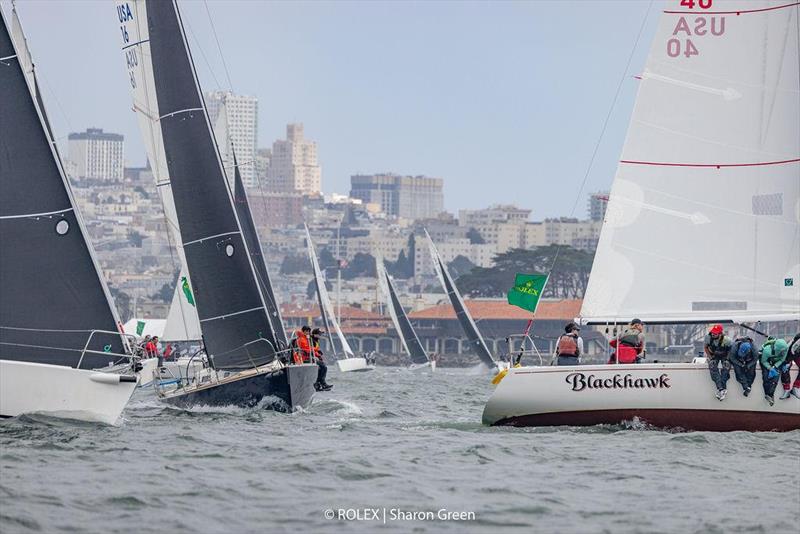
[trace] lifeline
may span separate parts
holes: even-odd
[[[604,378],[599,378],[592,374],[587,377],[584,373],[576,372],[569,374],[566,378],[566,382],[572,385],[572,391],[581,391],[585,389],[622,389],[635,388],[639,389],[652,388],[670,388],[668,373],[663,374],[658,378],[638,378],[634,379],[631,374],[622,375],[617,374],[612,377]]]

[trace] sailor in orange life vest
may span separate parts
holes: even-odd
[[[561,366],[574,365],[578,365],[580,356],[583,352],[583,340],[577,333],[581,330],[576,323],[570,322],[565,327],[565,333],[560,336],[556,343],[555,355],[557,358],[557,365]]]
[[[611,347],[616,349],[611,355],[607,364],[613,364],[617,363],[624,364],[637,363],[644,358],[645,350],[645,337],[643,333],[643,324],[641,320],[634,318],[622,333],[620,337],[612,339],[609,343]]]
[[[311,331],[310,327],[306,325],[303,325],[300,330],[295,331],[294,338],[291,342],[293,363],[298,365],[311,360],[311,346],[308,337]]]

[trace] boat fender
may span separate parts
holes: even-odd
[[[89,376],[90,380],[101,383],[110,384],[115,384],[122,383],[126,382],[133,383],[137,382],[137,377],[132,375],[123,375],[112,373],[95,373]]]

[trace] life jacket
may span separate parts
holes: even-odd
[[[292,341],[292,347],[293,349],[292,354],[294,363],[299,364],[310,361],[310,357],[311,349],[308,338],[301,330],[295,332],[296,337]]]
[[[620,337],[620,343],[629,347],[640,348],[640,342],[639,337],[640,333],[638,330],[630,328],[632,329],[626,329]]]
[[[323,353],[322,352],[320,347],[320,343],[318,339],[312,341],[312,347],[314,355],[317,359],[322,360]]]
[[[609,359],[608,363],[611,364],[617,363],[626,364],[636,363],[638,354],[638,351],[636,347],[627,345],[621,342],[618,344],[616,339],[612,339],[609,343],[612,348],[613,346],[616,350]]]
[[[571,333],[569,334],[563,334],[559,337],[557,345],[557,353],[559,357],[564,356],[579,357],[578,335]]]
[[[726,341],[730,342],[727,336],[721,335],[715,339],[709,335],[709,342],[707,346],[710,351],[715,358],[724,358],[728,356],[729,349],[726,345]]]

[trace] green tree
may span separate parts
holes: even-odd
[[[374,277],[378,274],[376,272],[375,259],[371,254],[357,253],[342,271],[342,277],[346,279],[351,279],[359,277]]]
[[[302,273],[311,273],[311,265],[308,256],[304,254],[287,254],[282,261],[279,271],[280,274],[287,275]]]
[[[477,267],[467,274],[458,278],[457,285],[463,293],[475,297],[503,297],[512,286],[516,273],[550,273],[550,278],[543,294],[544,298],[563,298],[567,299],[582,298],[585,291],[593,259],[593,254],[567,246],[549,245],[529,250],[523,249],[514,249],[495,256],[493,268]]]
[[[469,238],[471,244],[485,244],[486,242],[485,240],[477,229],[471,226],[466,235],[466,237]]]
[[[447,264],[448,270],[453,278],[458,278],[467,274],[473,270],[476,266],[473,262],[463,255],[457,255],[452,261]]]
[[[138,248],[142,248],[143,237],[140,233],[135,230],[129,230],[127,234],[127,239],[134,247]]]

